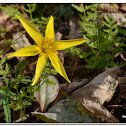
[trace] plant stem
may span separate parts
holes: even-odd
[[[87,21],[86,18],[86,14],[85,9],[83,5],[84,4],[81,4],[84,10],[84,13],[85,21]]]
[[[41,104],[41,99],[40,92],[39,90],[38,94],[40,107],[41,112],[43,112],[43,110]],[[39,77],[39,86],[40,88],[40,83],[41,79]]]
[[[21,118],[23,122],[23,117],[22,106],[21,108]]]
[[[4,77],[6,84],[7,88],[9,88],[6,76],[4,73]]]

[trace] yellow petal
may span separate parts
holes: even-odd
[[[61,62],[58,56],[55,52],[48,52],[47,54],[49,58],[52,63],[52,64],[59,74],[65,78],[69,83],[71,83],[67,76],[67,75]]]
[[[51,16],[48,23],[46,27],[45,38],[46,38],[46,42],[50,42],[54,41],[55,34],[54,31],[54,23],[53,16]]]
[[[36,67],[35,76],[35,78],[32,84],[32,86],[36,84],[38,80],[41,75],[43,69],[44,69],[47,59],[47,55],[45,53],[41,53],[39,56]]]
[[[38,55],[41,51],[40,47],[36,45],[32,45],[27,47],[26,47],[19,50],[9,55],[8,58],[16,56],[33,56]]]
[[[79,39],[67,40],[62,40],[51,43],[51,45],[49,46],[51,46],[56,50],[61,50],[69,48],[75,46],[79,45],[87,41],[87,39],[85,39],[81,38],[83,39]]]
[[[40,47],[43,43],[43,36],[41,34],[33,25],[23,18],[19,16],[16,17],[20,20],[20,21],[24,27],[27,32]]]

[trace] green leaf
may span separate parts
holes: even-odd
[[[101,22],[108,27],[112,27],[111,26],[110,24],[106,22]]]
[[[6,122],[10,123],[11,121],[11,113],[9,105],[9,102],[7,98],[8,96],[6,92],[4,92],[3,96],[2,94],[3,105],[5,118]]]
[[[12,40],[10,39],[8,39],[5,41],[4,42],[1,46],[3,47],[8,44],[12,44]]]
[[[88,45],[93,48],[97,48],[96,44],[94,43],[96,42],[92,42]]]
[[[49,104],[55,99],[58,94],[59,90],[59,85],[58,80],[54,77],[56,76],[50,75],[49,74],[48,79],[50,79],[50,81],[54,81],[52,82],[56,84],[55,85],[53,84],[48,83],[50,84],[46,84],[46,82],[44,82],[44,79],[41,80],[40,85],[41,85],[40,88],[40,99],[41,103],[40,103],[42,107],[43,111],[45,111],[48,105]],[[37,90],[34,94],[37,101],[39,102],[39,94],[38,96],[39,92]]]
[[[17,98],[18,98],[17,95],[18,94],[16,94],[9,89],[8,90],[7,88],[3,90],[5,91],[11,95]]]
[[[88,14],[87,19],[88,21],[91,20],[95,21],[97,17],[97,14],[95,13],[87,12],[87,16]]]
[[[0,99],[0,105],[4,102],[2,101],[4,100]]]
[[[73,101],[69,99],[65,100],[62,100],[58,102],[47,111],[47,113],[33,112],[31,113],[35,115],[43,121],[48,122],[52,122],[50,121],[54,122],[67,123],[88,123],[99,122],[97,118],[96,118],[94,114],[89,111],[80,103],[76,101]]]
[[[50,113],[52,114],[48,113],[44,113],[36,112],[32,112],[33,116],[34,115],[45,122],[50,123],[59,123],[56,121],[57,115],[58,114]]]
[[[3,53],[3,50],[0,50],[0,55],[4,54]]]
[[[0,75],[4,75],[4,71],[0,70]]]
[[[0,94],[3,93],[3,90],[0,88]],[[1,87],[1,86],[0,86]]]
[[[96,12],[98,10],[95,8],[91,8],[92,11]]]
[[[27,102],[28,107],[29,105],[33,105],[32,104],[31,102]]]
[[[0,61],[1,64],[4,64],[6,61],[6,57],[4,56]]]
[[[84,8],[77,6],[79,5],[71,4],[73,8],[74,7],[77,11],[82,12],[84,12]],[[81,3],[81,5],[82,5],[82,4]]]
[[[16,68],[16,73],[18,70],[21,74],[26,67],[27,63],[27,62],[28,61],[24,60],[22,61],[17,63]]]
[[[104,32],[110,33],[111,31],[111,29],[104,29],[103,28]]]
[[[86,11],[92,8],[92,5],[85,5],[85,9]]]
[[[22,109],[22,105],[18,104],[16,104],[16,106],[14,108],[15,111],[20,110]]]
[[[7,5],[5,6],[0,6],[0,9],[4,11],[15,20],[17,20],[16,15],[20,16],[24,18],[25,18],[25,15],[23,14],[19,11],[17,10],[19,9],[9,6],[11,5]]]

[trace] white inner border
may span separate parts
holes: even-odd
[[[0,3],[103,3],[101,2],[108,3],[126,3],[126,1],[124,0],[103,0],[105,1],[99,0],[78,0],[80,1],[76,0],[0,0]]]

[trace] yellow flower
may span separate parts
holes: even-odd
[[[54,28],[54,23],[53,16],[51,16],[48,23],[46,27],[45,37],[43,37],[37,29],[31,24],[26,20],[23,18],[19,16],[16,17],[20,20],[20,21],[24,27],[27,32],[37,44],[38,45],[32,45],[21,49],[9,55],[8,57],[19,56],[34,56],[39,54],[39,57],[37,62],[35,74],[35,78],[32,84],[32,86],[37,83],[38,80],[41,75],[41,73],[43,69],[44,69],[48,56],[52,64],[59,74],[65,78],[69,83],[71,83],[67,76],[67,75],[61,62],[57,54],[58,54],[57,50],[61,50],[82,44],[83,43],[87,40],[86,39],[82,39],[66,40],[54,41],[55,37]]]

